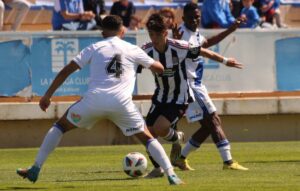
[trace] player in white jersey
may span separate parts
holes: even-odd
[[[163,148],[157,140],[153,138],[146,125],[142,116],[132,101],[132,94],[135,82],[136,74],[136,69],[138,65],[148,68],[153,72],[162,73],[164,69],[160,62],[155,61],[136,46],[126,42],[120,39],[124,33],[123,23],[121,18],[117,16],[107,16],[103,21],[103,32],[104,40],[91,45],[84,49],[66,66],[60,71],[47,91],[40,101],[40,107],[44,112],[49,106],[51,97],[55,91],[65,80],[70,74],[86,65],[90,65],[90,80],[88,90],[81,100],[70,107],[63,116],[54,125],[48,132],[41,146],[35,161],[34,165],[27,169],[18,169],[17,173],[24,178],[26,178],[34,183],[37,179],[41,168],[50,153],[53,151],[60,141],[64,133],[76,128],[89,128],[99,120],[105,118],[110,120],[116,124],[122,131],[125,136],[135,135],[146,147],[151,156],[163,167],[168,178],[169,184],[176,185],[183,183],[174,172],[170,161]]]
[[[161,74],[154,74],[156,84],[156,88],[152,100],[152,105],[148,113],[146,121],[150,131],[155,137],[159,136],[164,138],[166,140],[175,143],[182,137],[175,130],[171,128],[182,116],[185,111],[187,104],[193,101],[193,95],[191,91],[189,83],[187,81],[186,67],[188,59],[196,59],[201,55],[219,62],[224,62],[224,57],[210,50],[202,48],[199,46],[189,46],[188,42],[171,39],[167,38],[168,32],[163,17],[159,14],[152,14],[149,18],[146,24],[151,41],[142,47],[152,58],[157,59],[163,64],[165,71]],[[151,160],[151,157],[149,157],[155,168],[148,175],[149,179],[163,175],[162,171],[158,164],[155,164],[155,160]],[[239,68],[243,66],[234,59],[230,58],[227,63],[230,66]]]
[[[206,88],[202,82],[203,68],[204,61],[203,57],[199,57],[188,61],[192,63],[186,64],[189,82],[195,97],[195,102],[190,104],[186,112],[186,116],[189,122],[199,121],[201,127],[192,136],[180,154],[174,153],[171,156],[171,160],[173,165],[178,167],[183,170],[194,170],[189,165],[186,159],[189,153],[199,148],[210,134],[219,151],[224,163],[223,169],[248,170],[248,169],[240,165],[235,161],[232,160],[229,141],[227,139],[221,125],[221,121],[216,111],[217,111],[215,106],[210,98]],[[219,34],[208,39],[201,35],[199,31],[200,17],[200,11],[196,3],[187,3],[184,8],[184,13],[183,17],[184,23],[180,26],[179,31],[174,31],[175,36],[180,39],[187,41],[194,46],[201,46],[206,48],[218,43],[219,42],[236,29],[241,21],[237,20],[229,29]],[[172,147],[182,148],[179,146],[174,144]]]

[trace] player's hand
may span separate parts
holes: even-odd
[[[243,67],[243,65],[238,62],[233,58],[228,58],[228,60],[226,64],[226,66],[230,67],[234,67],[240,69],[244,68]]]
[[[179,29],[177,24],[175,24],[177,23],[173,24],[172,29],[173,38],[175,39],[179,39],[178,40],[182,38],[184,32],[182,31],[183,32],[179,32]]]
[[[47,109],[51,103],[51,101],[49,97],[47,96],[43,96],[40,100],[39,105],[41,109],[42,110],[46,112]]]

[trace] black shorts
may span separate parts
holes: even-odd
[[[152,103],[146,118],[146,122],[147,126],[153,126],[158,117],[161,115],[168,119],[171,124],[174,125],[176,124],[178,120],[182,118],[188,105],[182,104],[183,105],[175,104],[157,104]]]

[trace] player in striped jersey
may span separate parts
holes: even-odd
[[[151,42],[144,45],[143,50],[151,57],[161,62],[165,69],[163,73],[158,75],[154,73],[156,88],[152,100],[152,105],[147,115],[146,122],[152,134],[156,137],[160,136],[166,140],[175,143],[179,141],[183,136],[171,127],[183,116],[188,104],[194,101],[194,96],[192,91],[188,82],[186,67],[188,64],[192,64],[191,60],[199,57],[200,55],[214,60],[220,62],[224,62],[224,57],[207,49],[203,49],[199,46],[189,46],[188,42],[177,40],[167,38],[168,32],[162,16],[158,14],[152,14],[146,24],[151,40]],[[151,178],[159,176],[163,176],[162,170],[157,163],[156,164],[150,155],[150,159],[155,167],[153,171],[148,174],[148,177]],[[233,67],[243,67],[234,59],[228,59],[227,64]]]
[[[189,165],[186,159],[189,153],[199,148],[202,143],[206,140],[210,134],[224,162],[223,169],[244,170],[249,170],[232,160],[230,145],[222,128],[221,121],[216,111],[216,108],[208,94],[206,87],[202,84],[203,65],[204,61],[203,57],[199,57],[196,59],[192,60],[193,63],[187,67],[188,78],[194,94],[196,101],[190,104],[186,114],[188,121],[192,122],[197,121],[202,125],[192,136],[185,146],[181,153],[171,153],[171,161],[175,167],[176,166],[183,170],[194,170]],[[184,23],[180,26],[179,31],[173,29],[173,33],[178,38],[187,41],[194,46],[209,47],[218,43],[237,28],[241,22],[241,20],[237,20],[230,28],[219,34],[208,39],[201,35],[198,28],[200,23],[200,11],[196,3],[192,3],[185,4],[183,16]],[[173,144],[171,148],[181,148],[179,144]],[[172,149],[172,151],[176,151],[176,149]]]

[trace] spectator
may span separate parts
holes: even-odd
[[[103,0],[83,0],[84,6],[84,10],[87,11],[92,11],[95,15],[95,19],[97,26],[97,28],[101,28],[102,17],[100,17],[106,13],[106,12],[104,8],[105,4],[105,1]]]
[[[16,16],[11,28],[11,30],[15,31],[19,29],[30,8],[30,3],[25,0],[0,0],[0,31],[3,30],[4,17],[5,5],[6,5],[12,8],[16,9]]]
[[[286,28],[286,27],[285,23],[284,25],[281,19],[280,8],[279,10],[280,4],[280,0],[260,0],[261,5],[260,10],[261,8],[262,13],[265,17],[265,21],[269,23],[273,24],[273,20],[275,19],[277,27],[280,28]]]
[[[174,28],[175,22],[175,13],[174,9],[170,8],[164,8],[160,10],[159,13],[159,14],[163,16],[165,20],[165,23],[168,29],[172,29],[173,26]]]
[[[242,0],[244,8],[242,9],[241,14],[241,18],[242,18],[246,21],[243,23],[241,23],[240,27],[243,28],[256,28],[259,23],[260,19],[256,8],[253,6],[254,0]]]
[[[227,28],[232,25],[235,21],[235,18],[231,15],[230,5],[228,0],[206,0],[203,2],[202,13],[202,17],[201,21],[203,28]]]
[[[135,14],[135,9],[134,5],[131,1],[125,0],[120,0],[115,2],[114,2],[110,12],[111,15],[117,15],[121,17],[123,21],[123,23],[125,27],[129,27],[130,20],[131,16]]]
[[[81,0],[55,0],[55,6],[53,12],[52,20],[52,24],[53,30],[90,30],[94,28],[96,26],[95,15],[92,11],[84,11],[83,6],[83,1]]]
[[[141,27],[140,28],[141,20],[141,19],[134,15],[132,15],[130,19],[130,21],[129,25],[128,30],[135,31],[139,30]]]

